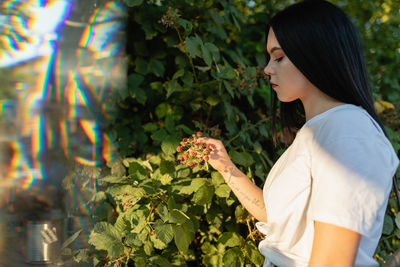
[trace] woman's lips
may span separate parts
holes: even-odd
[[[279,85],[272,83],[270,83],[273,90],[274,89],[276,89],[274,88],[278,86]]]

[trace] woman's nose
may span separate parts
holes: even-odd
[[[268,75],[272,75],[273,73],[272,68],[271,70],[270,62],[268,62],[268,63],[265,67],[264,69],[264,73]]]

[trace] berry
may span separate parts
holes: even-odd
[[[198,131],[197,134],[198,137],[201,137],[202,136],[202,132],[200,131]]]
[[[184,161],[188,159],[189,158],[188,154],[184,154],[183,157],[183,159]]]
[[[205,156],[204,159],[205,161],[209,161],[209,156]]]
[[[187,138],[183,138],[183,142],[187,142],[189,140]]]
[[[203,161],[200,162],[200,165],[204,165],[205,163],[204,159]]]
[[[196,156],[196,152],[194,151],[190,151],[190,155],[194,157]]]
[[[182,150],[182,148],[183,147],[179,146],[176,148],[177,152],[181,152]]]

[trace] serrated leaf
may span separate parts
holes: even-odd
[[[205,62],[208,66],[211,66],[212,62],[212,57],[211,53],[205,45],[201,45],[201,47],[202,57]]]
[[[172,241],[174,236],[173,232],[173,228],[171,224],[155,224],[154,227],[154,229],[158,239],[160,239],[163,243],[167,244],[171,242]]]
[[[161,250],[166,249],[168,245],[161,240],[157,238],[157,237],[155,234],[150,236],[150,239],[153,243],[155,248]]]
[[[112,258],[119,257],[123,252],[123,247],[120,234],[117,229],[116,229],[110,224],[106,222],[98,222],[94,227],[90,234],[89,243],[93,245],[97,250],[103,250],[107,251],[108,257]]]
[[[240,267],[243,266],[244,262],[244,259],[243,254],[239,248],[231,248],[226,251],[223,258],[224,266],[236,267]]]
[[[146,170],[142,165],[137,162],[131,162],[129,165],[129,174],[135,179],[143,180],[148,178],[149,176],[149,175]]]
[[[176,130],[175,129],[175,125],[173,117],[171,114],[168,114],[165,118],[165,127],[169,133],[173,134]]]
[[[146,255],[150,256],[152,253],[154,249],[153,246],[152,242],[149,240],[145,242],[143,246],[144,251]]]
[[[190,219],[183,211],[176,209],[172,209],[169,213],[170,222],[173,223],[183,224],[184,223],[188,220],[190,220]]]
[[[207,49],[212,55],[210,56],[214,56],[215,60],[218,61],[220,57],[219,51],[218,47],[213,44],[213,43],[208,42],[203,45],[207,48]]]
[[[253,158],[249,153],[245,152],[239,152],[232,150],[229,153],[230,158],[231,156],[232,161],[238,164],[243,166],[248,167],[254,163],[254,159]]]
[[[172,78],[172,80],[174,80],[178,79],[178,78],[183,76],[185,72],[184,73],[184,69],[181,69],[176,72],[174,74]]]
[[[224,18],[220,15],[214,10],[211,11],[211,16],[214,21],[216,24],[220,24],[224,23]]]
[[[259,251],[255,244],[251,241],[249,241],[251,240],[247,241],[244,247],[244,251],[247,258],[254,264],[260,266],[262,265],[264,261],[264,257]]]
[[[194,37],[187,37],[185,40],[185,46],[189,53],[192,58],[199,57],[201,57],[201,51],[202,41],[197,35]]]
[[[101,182],[104,183],[102,182],[111,183],[118,184],[123,183],[127,183],[132,180],[128,179],[130,178],[124,177],[111,176],[107,176],[103,178],[101,178]]]
[[[225,198],[229,197],[231,190],[231,188],[226,184],[222,184],[216,188],[215,193],[218,197]]]
[[[234,93],[232,87],[229,83],[228,81],[224,80],[223,79],[223,83],[226,89],[232,98],[234,98]]]
[[[169,81],[166,90],[167,88],[167,92],[166,97],[167,99],[175,92],[181,91],[182,89],[181,85],[179,84],[177,80],[172,80],[170,81]]]
[[[159,204],[159,206],[157,208],[157,212],[159,215],[162,221],[165,223],[169,221],[169,212],[167,206],[163,204]]]
[[[142,58],[138,58],[135,60],[135,64],[136,66],[135,71],[140,74],[145,75],[147,74],[148,63],[143,59]]]
[[[152,139],[157,141],[161,141],[165,139],[168,135],[168,134],[165,129],[159,129],[158,131],[154,132],[151,136]]]
[[[399,228],[400,230],[400,212],[398,212],[395,218],[395,222],[398,229]]]
[[[210,204],[212,200],[212,198],[214,194],[214,189],[212,186],[204,185],[205,186],[201,186],[198,190],[196,190],[192,198],[192,201],[197,204],[200,205]]]
[[[185,252],[187,251],[191,241],[190,238],[190,233],[187,232],[182,226],[178,225],[174,225],[173,227],[174,239],[176,245],[180,252]]]
[[[143,129],[147,132],[155,132],[158,128],[157,124],[149,122],[150,123],[145,123],[147,124],[143,125]]]
[[[383,234],[388,235],[392,233],[394,229],[393,219],[389,216],[390,215],[385,214],[383,228],[382,232]]]
[[[136,233],[129,233],[124,241],[126,245],[133,247],[140,247],[144,244],[143,243],[138,237]]]
[[[224,232],[217,241],[227,247],[233,247],[240,246],[243,241],[244,241],[243,238],[236,233],[234,232]]]
[[[216,187],[221,184],[225,183],[225,181],[222,175],[218,172],[212,172],[211,174],[211,178],[212,184]]]
[[[179,139],[176,138],[176,136],[169,135],[163,140],[161,144],[161,148],[164,153],[168,155],[171,155],[175,153],[176,151],[176,149],[179,144]]]
[[[172,161],[168,161],[162,160],[160,164],[160,172],[162,175],[167,174],[172,174],[175,170],[175,166],[173,162]]]
[[[160,180],[163,185],[168,185],[172,183],[170,182],[174,179],[173,178],[169,173],[165,173],[167,174],[162,175],[160,179]]]
[[[181,188],[180,193],[181,194],[186,194],[190,195],[191,194],[197,190],[207,182],[207,179],[205,178],[194,178],[196,179],[192,179],[190,185],[184,186]]]
[[[165,70],[165,68],[162,62],[156,59],[151,59],[149,63],[149,67],[151,72],[155,74],[155,75],[159,77],[163,77]]]

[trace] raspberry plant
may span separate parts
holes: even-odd
[[[261,238],[254,227],[254,220],[241,206],[219,174],[204,165],[200,168],[202,161],[195,156],[181,161],[187,148],[181,144],[184,136],[192,136],[193,132],[200,131],[207,136],[223,140],[234,163],[259,186],[263,186],[265,178],[273,163],[284,150],[283,146],[275,148],[268,129],[270,94],[262,69],[265,65],[265,24],[269,17],[293,0],[267,1],[200,1],[188,0],[182,1],[124,0],[128,6],[127,43],[128,84],[126,89],[121,89],[118,109],[108,128],[117,138],[122,160],[111,166],[108,177],[97,180],[98,191],[88,203],[92,206],[89,229],[81,233],[91,246],[75,247],[70,253],[79,264],[93,266],[202,266],[262,266],[263,259],[256,247]],[[370,6],[381,6],[381,0],[374,0],[355,7],[356,1],[348,1],[347,11],[361,28],[368,46],[378,50],[372,52],[367,50],[372,76],[373,87],[378,89],[377,96],[394,103],[400,100],[399,94],[391,93],[392,89],[399,89],[396,67],[399,62],[399,54],[384,51],[396,51],[398,44],[391,34],[399,31],[395,20],[371,25],[381,11],[372,12]],[[399,231],[392,197],[384,226],[384,235],[376,254],[382,264],[399,245]],[[399,147],[398,127],[391,123],[393,139]],[[392,9],[385,9],[385,15],[400,9],[391,0]],[[74,206],[80,205],[79,200],[73,200]],[[391,27],[389,32],[381,29],[386,26]],[[194,164],[192,169],[188,164],[190,160]],[[183,151],[176,151],[180,145]],[[382,40],[379,45],[374,40]],[[175,160],[181,160],[177,166]]]

